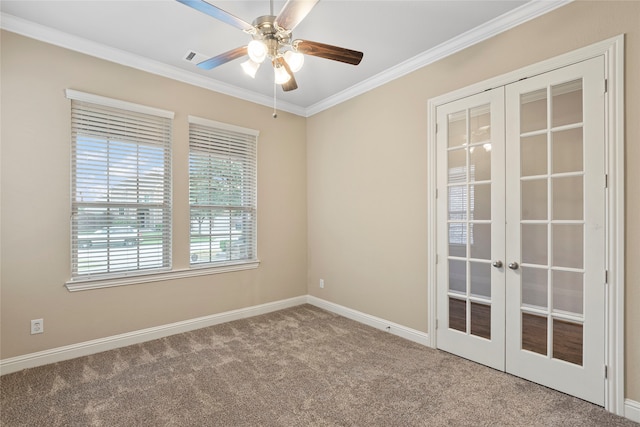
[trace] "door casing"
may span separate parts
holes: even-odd
[[[607,209],[606,238],[607,300],[605,310],[606,350],[605,361],[607,373],[605,389],[605,409],[620,415],[624,415],[624,209],[624,58],[624,35],[615,37],[491,79],[433,98],[428,101],[428,229],[432,238],[428,239],[428,316],[429,346],[436,348],[437,302],[437,288],[436,265],[438,256],[436,238],[437,233],[436,202],[437,188],[436,123],[438,106],[500,86],[599,56],[604,56],[607,91],[605,98],[605,142],[607,185],[606,201]]]

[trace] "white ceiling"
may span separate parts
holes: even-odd
[[[415,0],[409,1],[321,0],[295,30],[293,37],[330,44],[365,52],[361,65],[355,66],[306,55],[304,68],[295,75],[299,89],[286,93],[278,87],[277,94],[279,109],[307,116],[409,72],[463,48],[565,4],[568,0],[525,1],[519,0],[482,0],[460,1]],[[237,29],[173,0],[30,1],[1,0],[2,28],[55,44],[270,106],[273,95],[273,73],[271,67],[262,66],[254,80],[242,73],[238,59],[208,71],[200,69],[183,59],[190,50],[211,57],[246,44],[251,37]],[[208,0],[213,4],[249,22],[259,16],[269,14],[269,0],[240,1]],[[274,1],[275,14],[284,6],[284,1]]]

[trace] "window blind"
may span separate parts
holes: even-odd
[[[190,149],[189,162],[190,238],[190,253],[191,265],[225,265],[233,263],[252,262],[257,260],[257,202],[257,131],[189,116],[189,145]]]
[[[86,98],[99,102],[108,99],[74,92],[66,95],[71,98],[72,159],[72,279],[87,279],[135,274],[171,269],[171,113],[158,112],[147,107],[110,100],[102,103],[86,102]]]

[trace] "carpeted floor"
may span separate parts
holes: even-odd
[[[398,426],[638,426],[633,423],[586,402],[437,350],[430,349],[308,305],[304,305],[274,313],[202,329],[124,348],[6,375],[0,379],[1,422],[4,426]]]

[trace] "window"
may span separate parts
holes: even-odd
[[[67,96],[71,101],[72,159],[72,216],[71,221],[72,243],[72,280],[118,277],[171,269],[171,137],[173,113],[75,91],[67,90]]]
[[[257,260],[256,206],[257,190],[257,131],[238,127],[195,117],[189,117],[189,145],[190,149],[189,164],[190,240],[190,258],[192,266],[204,265],[213,266],[253,262]]]

